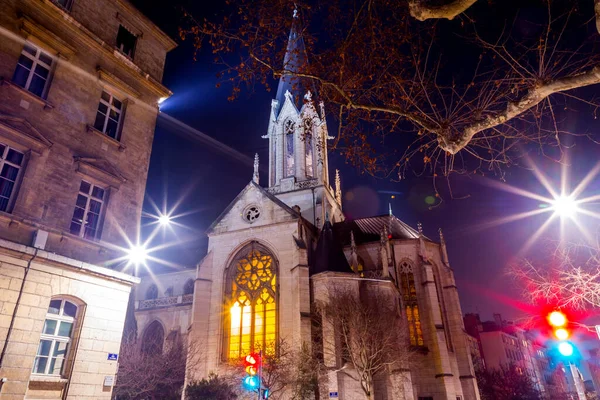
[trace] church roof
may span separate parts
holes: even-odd
[[[217,225],[229,212],[237,202],[241,199],[248,188],[253,186],[259,189],[261,193],[279,206],[290,214],[295,217],[301,218],[301,215],[286,204],[278,198],[270,193],[265,189],[252,180],[246,187],[246,188],[239,193],[229,204],[210,226],[205,233],[210,233]]]
[[[315,253],[313,258],[314,262],[311,274],[312,275],[327,271],[336,272],[346,272],[353,273],[344,254],[342,246],[339,240],[335,237],[332,224],[327,219],[320,233]]]
[[[303,71],[308,63],[308,59],[304,41],[299,27],[300,23],[297,15],[297,11],[294,11],[293,21],[284,58],[283,70],[290,73],[298,73]],[[304,101],[304,96],[309,89],[312,93],[313,99],[316,94],[315,86],[305,79],[301,79],[292,75],[283,75],[279,81],[276,98],[278,101],[278,111],[280,111],[285,101],[285,94],[288,90],[292,94],[294,102],[299,111],[301,109]]]
[[[336,236],[343,245],[350,245],[350,231],[354,232],[355,242],[359,244],[370,242],[379,241],[381,233],[386,226],[388,234],[392,234],[392,239],[408,240],[406,239],[419,239],[419,232],[393,215],[386,214],[378,216],[343,221],[335,224],[334,229]]]

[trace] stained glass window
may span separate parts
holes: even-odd
[[[412,266],[409,263],[405,262],[400,265],[400,279],[403,301],[406,312],[408,323],[410,343],[414,346],[424,346],[424,342],[422,333],[420,316],[417,299],[416,288]]]
[[[311,119],[307,119],[304,123],[304,131],[305,151],[305,155],[306,177],[314,177],[313,162],[313,142],[312,138],[313,126]]]
[[[230,359],[237,359],[251,352],[261,350],[268,353],[275,351],[276,335],[276,312],[277,278],[273,257],[254,242],[246,249],[241,251],[239,256],[231,268],[228,283],[229,294],[226,301],[226,310],[229,322],[226,326],[228,330],[228,348],[226,356]]]
[[[295,125],[292,120],[287,120],[284,125],[285,147],[285,177],[295,176],[294,143],[294,135]]]

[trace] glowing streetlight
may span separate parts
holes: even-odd
[[[144,246],[139,245],[135,245],[130,248],[128,252],[127,257],[130,263],[136,266],[142,265],[147,261],[148,253]]]
[[[574,196],[568,196],[562,195],[555,198],[551,203],[551,208],[557,216],[564,217],[573,218],[578,211],[577,203],[573,197]]]
[[[170,225],[171,224],[171,220],[170,216],[165,214],[166,215],[160,215],[158,219],[158,221],[161,226],[166,227]]]

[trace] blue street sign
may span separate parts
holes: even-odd
[[[329,398],[338,398],[338,392],[329,392]]]
[[[113,361],[117,361],[118,359],[118,354],[114,353],[108,353],[107,361],[108,360]]]

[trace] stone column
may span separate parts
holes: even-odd
[[[457,391],[454,384],[454,380],[447,347],[442,317],[440,311],[438,295],[436,289],[432,265],[428,263],[423,263],[422,267],[423,275],[423,281],[422,285],[427,301],[427,309],[428,313],[422,313],[422,316],[426,318],[433,341],[427,344],[431,347],[432,356],[437,359],[435,364],[437,369],[435,377],[440,383],[438,387],[444,394],[446,399],[456,399]]]

